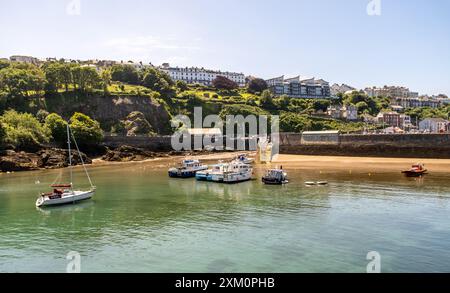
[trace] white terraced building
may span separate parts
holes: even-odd
[[[177,81],[179,80],[184,81],[189,84],[194,84],[196,83],[208,86],[212,85],[213,80],[217,78],[217,76],[222,76],[227,78],[237,83],[241,87],[245,87],[245,76],[243,73],[227,72],[218,71],[210,70],[204,68],[190,67],[183,68],[177,67],[171,67],[167,62],[160,67],[160,70],[167,73],[173,80]]]

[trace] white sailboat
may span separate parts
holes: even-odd
[[[81,154],[74,136],[73,135],[70,130],[69,125],[67,125],[68,150],[69,152],[69,162],[70,176],[71,184],[57,184],[51,185],[53,191],[49,193],[44,193],[40,195],[36,202],[37,207],[53,206],[57,205],[72,204],[82,201],[90,199],[95,193],[96,189],[92,182],[88,172],[85,166],[84,161]],[[91,186],[90,190],[74,190],[73,185],[73,172],[72,168],[71,145],[71,136],[72,136],[80,158],[83,167],[87,177]]]

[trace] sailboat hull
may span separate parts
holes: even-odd
[[[76,191],[65,194],[61,196],[42,196],[37,199],[36,204],[37,207],[56,206],[60,205],[73,204],[81,201],[88,200],[92,198],[95,192],[95,190],[92,190],[88,191]]]

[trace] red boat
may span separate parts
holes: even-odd
[[[402,174],[405,174],[405,176],[410,177],[421,177],[427,174],[427,168],[426,170],[423,164],[414,164],[410,170],[402,171]]]

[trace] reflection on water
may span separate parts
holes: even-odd
[[[287,169],[291,183],[284,186],[265,186],[260,181],[264,168],[255,168],[255,180],[235,185],[197,182],[193,179],[178,180],[167,178],[168,161],[97,167],[90,170],[98,190],[93,200],[75,205],[36,210],[34,203],[38,194],[46,190],[60,171],[49,171],[0,175],[0,272],[65,272],[66,262],[65,256],[70,251],[79,251],[82,256],[82,271],[87,272],[348,272],[364,272],[367,264],[366,253],[375,250],[382,254],[382,270],[386,272],[450,272],[450,257],[447,252],[450,243],[449,212],[450,183],[446,174],[434,174],[422,179],[408,179],[396,173],[386,174]],[[307,187],[305,181],[329,181],[329,186]],[[77,170],[74,181],[87,187],[82,171]]]

